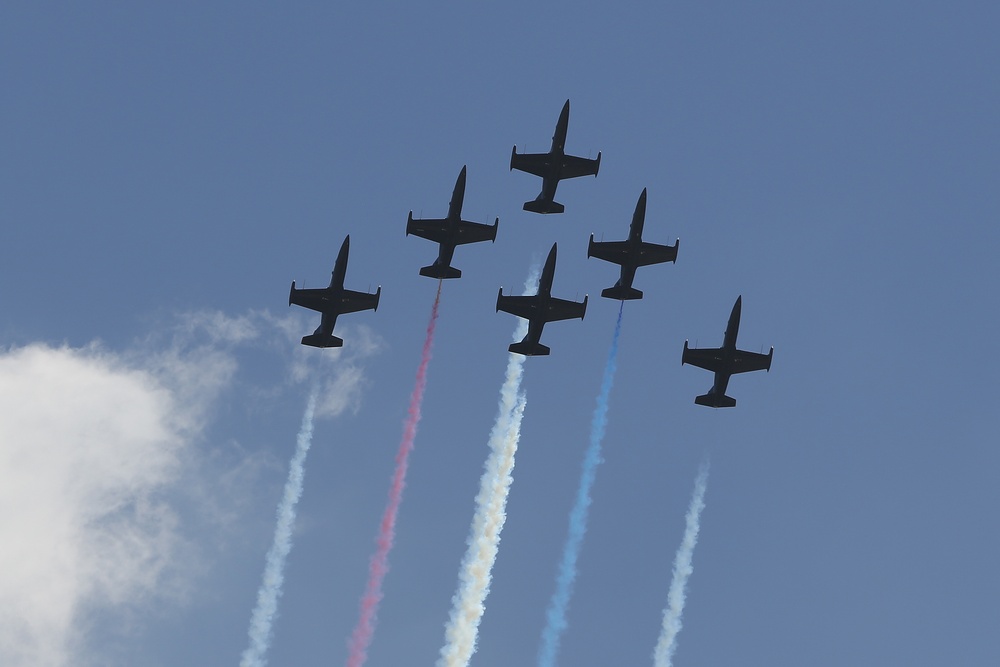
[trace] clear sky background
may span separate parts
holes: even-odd
[[[461,166],[468,165],[465,219],[501,222],[496,243],[460,247],[454,261],[464,277],[446,282],[424,406],[369,665],[432,665],[441,646],[516,319],[494,310],[497,288],[519,291],[531,266],[559,241],[554,295],[591,301],[585,320],[549,324],[542,339],[553,354],[526,362],[527,404],[503,538],[473,666],[533,665],[618,305],[598,295],[617,278],[615,266],[586,257],[587,238],[624,239],[638,194],[649,188],[645,240],[681,244],[677,263],[639,270],[640,301],[627,303],[602,464],[559,664],[649,666],[698,463],[710,453],[712,468],[676,665],[987,665],[1000,663],[996,398],[1000,217],[1000,9],[988,2],[536,3],[330,3],[325,7],[266,3],[5,4],[0,11],[0,342],[0,449],[0,658],[13,665],[235,665],[239,659],[312,375],[324,390],[270,662],[304,667],[344,662],[437,283],[416,273],[436,256],[436,245],[404,234],[406,215],[442,217]],[[316,327],[318,316],[286,306],[288,285],[323,286],[346,234],[352,239],[347,288],[384,290],[379,310],[342,318],[343,352],[303,349],[296,340]],[[564,100],[572,100],[567,151],[602,159],[600,175],[559,185],[565,215],[538,216],[521,210],[541,181],[507,169],[511,147],[545,152]],[[775,349],[772,371],[734,377],[735,410],[710,410],[692,402],[713,383],[710,373],[679,365],[683,343],[718,346],[733,302],[743,294],[742,349]]]

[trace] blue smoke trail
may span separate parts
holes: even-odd
[[[590,495],[596,476],[597,467],[601,461],[601,446],[606,429],[609,398],[617,365],[618,344],[621,327],[624,301],[619,312],[596,406],[592,419],[590,443],[585,455],[575,504],[570,513],[569,532],[556,580],[556,590],[550,600],[546,614],[547,620],[538,657],[539,667],[554,667],[555,660],[562,634],[567,626],[566,614],[577,572],[577,563],[586,527],[591,499]]]
[[[664,610],[661,634],[654,652],[654,667],[671,667],[679,633],[682,626],[682,615],[686,597],[686,584],[693,571],[693,555],[700,528],[700,517],[705,505],[704,499],[709,471],[709,462],[706,456],[701,464],[696,478],[694,491],[686,518],[685,532],[680,546],[675,556],[672,579],[668,594],[668,604]]]
[[[240,667],[264,667],[273,632],[273,624],[277,614],[277,604],[282,592],[285,563],[292,546],[292,531],[296,515],[296,506],[303,491],[304,462],[312,441],[314,416],[319,388],[314,387],[309,397],[297,441],[296,449],[290,464],[288,478],[277,511],[277,523],[272,545],[267,555],[262,581],[258,593],[256,606],[252,614],[249,631],[250,644],[241,657]]]

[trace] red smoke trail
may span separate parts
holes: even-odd
[[[439,279],[438,288],[427,329],[419,365],[400,444],[396,457],[396,464],[386,508],[381,521],[376,550],[370,561],[369,578],[361,603],[360,617],[349,642],[348,667],[359,667],[365,662],[374,631],[378,606],[383,596],[382,585],[388,569],[388,554],[393,545],[395,533],[394,529],[405,483],[409,455],[413,448],[418,423],[421,416],[421,405],[426,382],[426,372],[430,358],[439,307],[442,283]]]

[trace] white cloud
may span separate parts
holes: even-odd
[[[77,624],[80,605],[91,603],[139,602],[163,584],[179,539],[174,513],[157,495],[178,475],[182,450],[187,444],[174,418],[179,413],[174,395],[151,372],[125,367],[119,360],[95,347],[79,350],[34,345],[0,354],[0,401],[4,406],[0,430],[0,549],[0,662],[5,665],[65,666],[75,644],[81,640]]]
[[[86,614],[92,610],[122,614],[148,609],[151,602],[183,600],[205,565],[197,562],[204,549],[192,543],[191,528],[180,524],[177,492],[194,497],[208,517],[232,523],[242,499],[227,497],[234,487],[253,488],[246,481],[265,467],[258,452],[246,452],[236,443],[236,457],[200,447],[218,395],[238,381],[237,348],[249,348],[257,359],[263,351],[275,353],[285,378],[266,388],[248,386],[249,391],[280,392],[306,382],[317,382],[320,388],[319,414],[331,416],[359,408],[365,381],[362,362],[380,348],[380,339],[366,327],[348,328],[350,346],[341,350],[307,350],[298,345],[303,323],[296,317],[277,318],[264,311],[233,318],[220,313],[196,313],[178,317],[179,325],[164,327],[129,351],[114,353],[97,344],[78,349],[37,344],[0,351],[0,521],[0,665],[7,667],[76,667],[87,663]]]
[[[348,410],[355,414],[360,409],[362,393],[368,385],[363,369],[363,362],[369,357],[377,353],[383,346],[383,340],[369,328],[364,326],[346,327],[350,342],[345,342],[345,346],[334,351],[324,350],[318,351],[325,356],[319,362],[314,354],[304,363],[311,364],[305,376],[313,375],[321,378],[316,414],[317,417],[335,417]]]

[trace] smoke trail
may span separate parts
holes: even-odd
[[[587,523],[592,488],[596,477],[597,466],[601,463],[601,446],[606,429],[609,398],[617,365],[617,356],[624,302],[622,302],[617,319],[595,410],[593,414],[589,446],[585,454],[576,500],[569,517],[569,530],[556,580],[556,589],[550,601],[546,614],[547,622],[542,634],[542,640],[537,662],[542,667],[553,667],[562,634],[567,626],[567,610],[577,572],[577,563]]]
[[[694,490],[686,518],[686,526],[681,545],[675,556],[672,579],[668,594],[668,602],[663,614],[663,622],[661,634],[654,652],[654,667],[670,667],[676,647],[677,636],[681,630],[686,584],[693,571],[692,561],[700,526],[700,515],[705,506],[704,497],[706,491],[709,468],[709,463],[707,457],[701,464],[695,482]]]
[[[393,475],[386,508],[381,520],[376,550],[370,561],[368,582],[360,606],[360,617],[349,642],[348,667],[359,667],[365,662],[374,632],[378,607],[383,596],[382,585],[388,569],[388,555],[393,545],[395,534],[395,525],[405,483],[409,455],[413,448],[417,428],[421,415],[421,407],[426,381],[427,368],[429,363],[438,314],[442,283],[439,279],[437,292],[433,305],[420,360],[401,441],[396,457],[396,467]]]
[[[292,530],[296,514],[296,505],[302,495],[305,459],[311,445],[318,388],[314,387],[310,393],[298,436],[296,449],[290,464],[289,473],[282,498],[277,508],[277,524],[272,545],[266,557],[265,567],[249,629],[249,645],[243,654],[240,663],[241,667],[263,667],[266,663],[266,655],[272,636],[273,624],[277,614],[277,604],[282,592],[285,562],[292,546]]]
[[[479,627],[491,581],[491,571],[497,555],[501,532],[506,518],[505,509],[512,478],[514,459],[520,435],[520,426],[526,402],[525,394],[520,391],[525,356],[510,353],[505,380],[501,390],[497,417],[489,438],[490,451],[476,499],[476,509],[459,575],[459,585],[452,601],[452,609],[445,633],[445,643],[437,663],[438,667],[466,667],[474,651]],[[524,294],[532,294],[537,291],[538,269],[533,267],[525,284]],[[527,321],[520,320],[515,330],[513,341],[520,341],[527,334]]]

